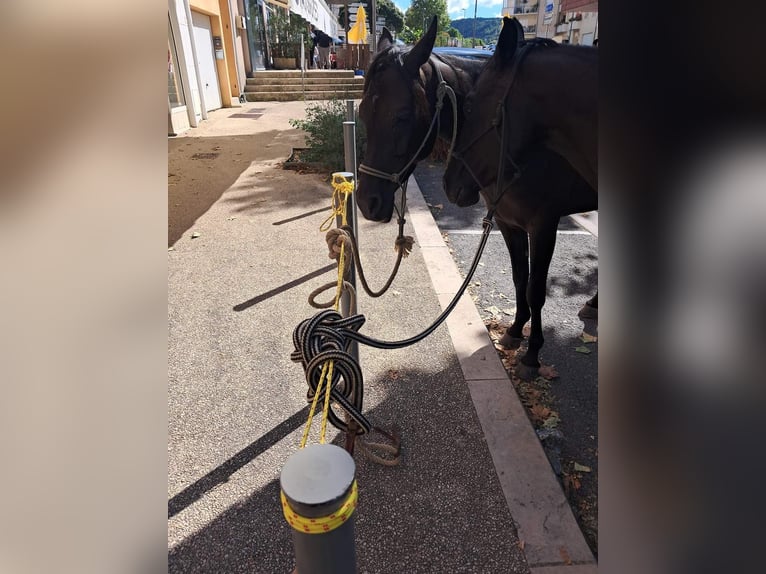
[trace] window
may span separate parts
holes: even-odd
[[[168,95],[171,107],[179,107],[185,105],[185,100],[182,86],[180,81],[178,60],[174,38],[173,37],[172,28],[169,19],[168,24]]]

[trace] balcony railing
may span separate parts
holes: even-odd
[[[538,12],[539,4],[535,4],[531,6],[521,5],[523,6],[516,6],[512,9],[514,14],[533,14]]]

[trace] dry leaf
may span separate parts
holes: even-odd
[[[543,421],[550,415],[551,411],[549,408],[539,404],[535,404],[530,410],[531,415],[538,420]]]
[[[443,204],[437,204],[432,206],[433,207],[436,209],[443,209]]]
[[[586,354],[590,354],[591,352],[592,351],[588,348],[584,346],[579,346],[574,349],[574,350],[579,353]]]
[[[591,472],[591,468],[587,466],[583,465],[578,464],[580,463],[575,462],[574,465],[574,470],[578,472],[584,472],[588,473]]]
[[[595,336],[589,334],[585,332],[584,331],[581,335],[581,340],[585,343],[592,343],[597,342],[598,338],[599,337]]]
[[[542,365],[538,371],[539,375],[548,380],[560,377],[558,373],[555,369],[553,365]]]
[[[560,421],[559,417],[556,415],[552,415],[547,418],[543,423],[543,427],[547,429],[551,430],[557,427]]]
[[[524,551],[525,547],[525,541],[523,540],[519,540],[517,543],[518,546],[520,550]]]
[[[200,233],[198,232],[193,232],[191,236],[192,239],[196,238],[200,236]]]
[[[565,547],[560,547],[559,549],[560,555],[562,559],[566,565],[571,565],[572,563],[571,559]]]

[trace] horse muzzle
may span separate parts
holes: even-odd
[[[367,220],[386,223],[390,221],[393,215],[394,203],[394,192],[387,193],[384,191],[377,189],[377,184],[370,185],[370,181],[365,181],[367,178],[360,177],[359,185],[356,192],[357,205],[362,214]]]

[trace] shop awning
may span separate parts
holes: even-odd
[[[289,10],[294,13],[299,15],[319,29],[332,37],[336,37],[339,26],[337,20],[324,0],[289,0]]]
[[[289,8],[289,4],[288,0],[265,0],[266,2],[275,6],[277,6],[284,9],[288,9]]]

